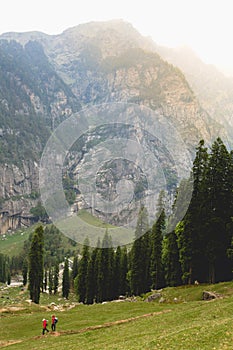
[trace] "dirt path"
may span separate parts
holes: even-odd
[[[132,322],[142,318],[146,318],[154,316],[159,315],[166,313],[171,312],[171,310],[165,310],[163,311],[155,312],[141,315],[134,317],[129,318],[106,323],[99,325],[91,326],[83,328],[78,330],[74,330],[57,332],[49,333],[53,336],[57,336],[73,334],[86,333],[84,332],[92,331],[100,329],[112,327],[116,325],[120,325],[126,323]],[[38,337],[42,337],[44,336],[40,336]]]
[[[0,341],[0,348],[9,346],[15,344],[20,343],[23,341],[21,340],[16,340],[12,341]]]
[[[171,310],[170,309],[162,311],[156,312],[141,315],[125,319],[117,320],[118,321],[109,322],[99,325],[91,326],[76,330],[72,330],[56,332],[51,332],[47,335],[50,336],[59,336],[75,334],[79,334],[87,332],[105,328],[109,328],[115,326],[115,325],[119,325],[131,322],[144,318],[152,317],[166,313],[171,312]],[[12,341],[0,342],[0,346],[2,347],[6,347],[13,344],[23,342],[23,340],[14,340],[16,341]],[[32,339],[40,339],[44,337],[45,336],[41,335],[31,338]]]

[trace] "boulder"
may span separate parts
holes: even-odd
[[[155,293],[149,296],[145,299],[145,302],[151,302],[161,297],[161,293]]]
[[[221,298],[221,295],[217,293],[209,291],[203,291],[203,295],[202,299],[205,300],[212,300],[214,299]]]

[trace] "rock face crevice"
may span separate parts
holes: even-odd
[[[224,134],[223,128],[205,111],[180,70],[163,60],[155,51],[155,45],[149,40],[143,37],[129,24],[122,21],[112,21],[101,23],[94,22],[68,29],[60,35],[52,36],[41,33],[8,33],[0,36],[0,233],[4,233],[9,229],[14,229],[22,225],[29,225],[34,219],[29,210],[39,202],[38,173],[41,155],[51,132],[63,121],[83,107],[104,103],[125,102],[146,106],[169,120],[178,131],[192,157],[200,138],[205,139],[208,145],[220,134]],[[84,154],[85,150],[92,148],[87,145],[97,138],[92,134],[92,140],[84,138],[84,143],[79,151]],[[76,164],[68,161],[75,170],[82,163]],[[83,157],[73,156],[81,163]]]
[[[0,217],[0,233],[2,234],[10,230],[14,230],[19,227],[24,226],[29,226],[35,221],[30,211],[31,208],[36,205],[39,196],[38,189],[38,163],[31,161],[22,161],[22,169],[13,164],[5,164],[0,166],[0,181],[1,185],[0,188],[1,192],[0,196],[1,200]]]

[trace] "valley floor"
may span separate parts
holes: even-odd
[[[194,350],[233,349],[233,282],[214,285],[185,286],[174,288],[167,288],[162,291],[163,302],[154,302],[148,303],[141,300],[134,302],[112,302],[87,306],[75,302],[72,298],[68,301],[54,296],[42,295],[40,305],[30,305],[26,299],[29,293],[16,287],[0,291],[1,326],[0,342],[1,348],[14,349],[57,349],[61,350],[75,349],[88,350],[93,349],[102,350],[106,349],[125,350],[145,349],[168,350]],[[49,332],[46,336],[41,335],[43,318],[48,318],[50,327],[51,314],[55,312],[59,319],[56,332]],[[210,301],[202,301],[202,294],[204,290],[214,291],[223,297]]]

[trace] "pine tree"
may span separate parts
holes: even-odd
[[[23,278],[23,285],[24,287],[27,283],[28,275],[28,260],[26,257],[23,262],[22,272]]]
[[[72,279],[73,281],[76,277],[78,273],[78,258],[76,254],[74,257],[72,271]]]
[[[179,259],[179,252],[177,242],[177,237],[174,230],[165,236],[163,241],[162,256],[165,274],[165,281],[167,286],[178,286],[182,284],[181,276],[182,274],[181,267]]]
[[[9,269],[8,271],[7,280],[7,284],[10,285],[11,283],[11,274]]]
[[[119,245],[116,250],[114,262],[114,291],[115,297],[119,297],[120,293],[121,294],[120,290],[121,286],[121,272],[122,264],[121,266],[122,258],[121,248]]]
[[[96,262],[98,267],[97,280],[97,302],[100,302],[108,300],[112,300],[114,297],[113,271],[114,257],[114,252],[112,247],[111,239],[108,234],[108,231],[106,230],[102,243],[102,247],[98,251]]]
[[[97,292],[97,276],[98,272],[97,259],[98,251],[100,248],[96,247],[98,248],[93,249],[88,265],[87,274],[87,285],[86,300],[87,304],[91,304],[96,300]]]
[[[206,198],[206,207],[208,204],[208,210],[206,216],[206,226],[205,224],[206,241],[205,250],[208,262],[209,270],[209,282],[213,283],[224,280],[228,280],[232,278],[230,262],[226,255],[226,251],[230,247],[231,239],[231,234],[227,228],[231,224],[232,208],[232,193],[231,170],[232,164],[230,155],[225,146],[219,137],[212,145],[207,172],[207,184],[208,192]]]
[[[56,295],[58,290],[59,284],[59,263],[57,260],[54,267],[53,278],[53,285],[54,295]]]
[[[151,277],[152,283],[151,287],[154,289],[158,289],[164,286],[164,274],[162,260],[162,248],[163,236],[163,232],[165,228],[165,213],[163,208],[157,220],[154,224],[152,228],[151,241],[152,241],[151,264]]]
[[[79,263],[78,275],[77,276],[75,280],[75,285],[76,293],[78,296],[79,302],[83,302],[84,303],[86,302],[87,286],[87,273],[88,265],[90,257],[89,248],[89,241],[86,239],[84,242],[84,244],[82,252],[82,257]]]
[[[53,278],[53,270],[50,266],[49,271],[49,293],[51,296],[54,287],[53,284],[54,279]]]
[[[67,299],[68,299],[69,294],[70,290],[70,286],[69,269],[69,265],[67,257],[65,260],[63,273],[62,284],[62,296]]]
[[[114,269],[115,255],[114,250],[112,246],[112,241],[110,237],[110,245],[108,249],[107,247],[108,253],[108,267],[107,286],[107,300],[112,300],[118,296],[116,292],[116,290],[114,280]]]
[[[124,247],[122,249],[121,247],[121,252],[120,271],[120,275],[119,290],[119,294],[121,295],[125,295],[130,292],[127,278],[128,272],[128,256],[127,249],[128,248]]]
[[[29,253],[29,285],[30,297],[32,301],[38,304],[39,302],[40,296],[40,292],[43,281],[43,246],[44,242],[43,231],[43,227],[39,226],[35,231],[33,236]]]
[[[178,240],[178,244],[180,259],[182,270],[182,277],[183,283],[192,284],[196,279],[200,280],[204,280],[206,274],[205,267],[206,265],[204,257],[204,236],[203,225],[205,221],[206,212],[206,208],[204,204],[207,189],[206,182],[206,174],[208,162],[208,153],[203,140],[201,140],[197,149],[192,171],[193,175],[193,191],[191,200],[187,211],[182,221],[177,226],[175,230]]]
[[[0,254],[0,282],[5,283],[6,281],[6,259],[5,254],[4,256],[1,252]]]
[[[44,276],[44,290],[46,293],[47,289],[48,276],[48,272],[47,269],[45,269]]]
[[[131,294],[138,295],[142,294],[148,290],[147,282],[148,272],[148,264],[149,266],[148,259],[149,259],[148,254],[148,245],[149,241],[148,239],[148,235],[144,235],[149,231],[148,214],[146,209],[143,205],[139,211],[135,234],[135,240],[132,247],[130,257],[130,274],[129,272],[130,280],[130,284]]]

